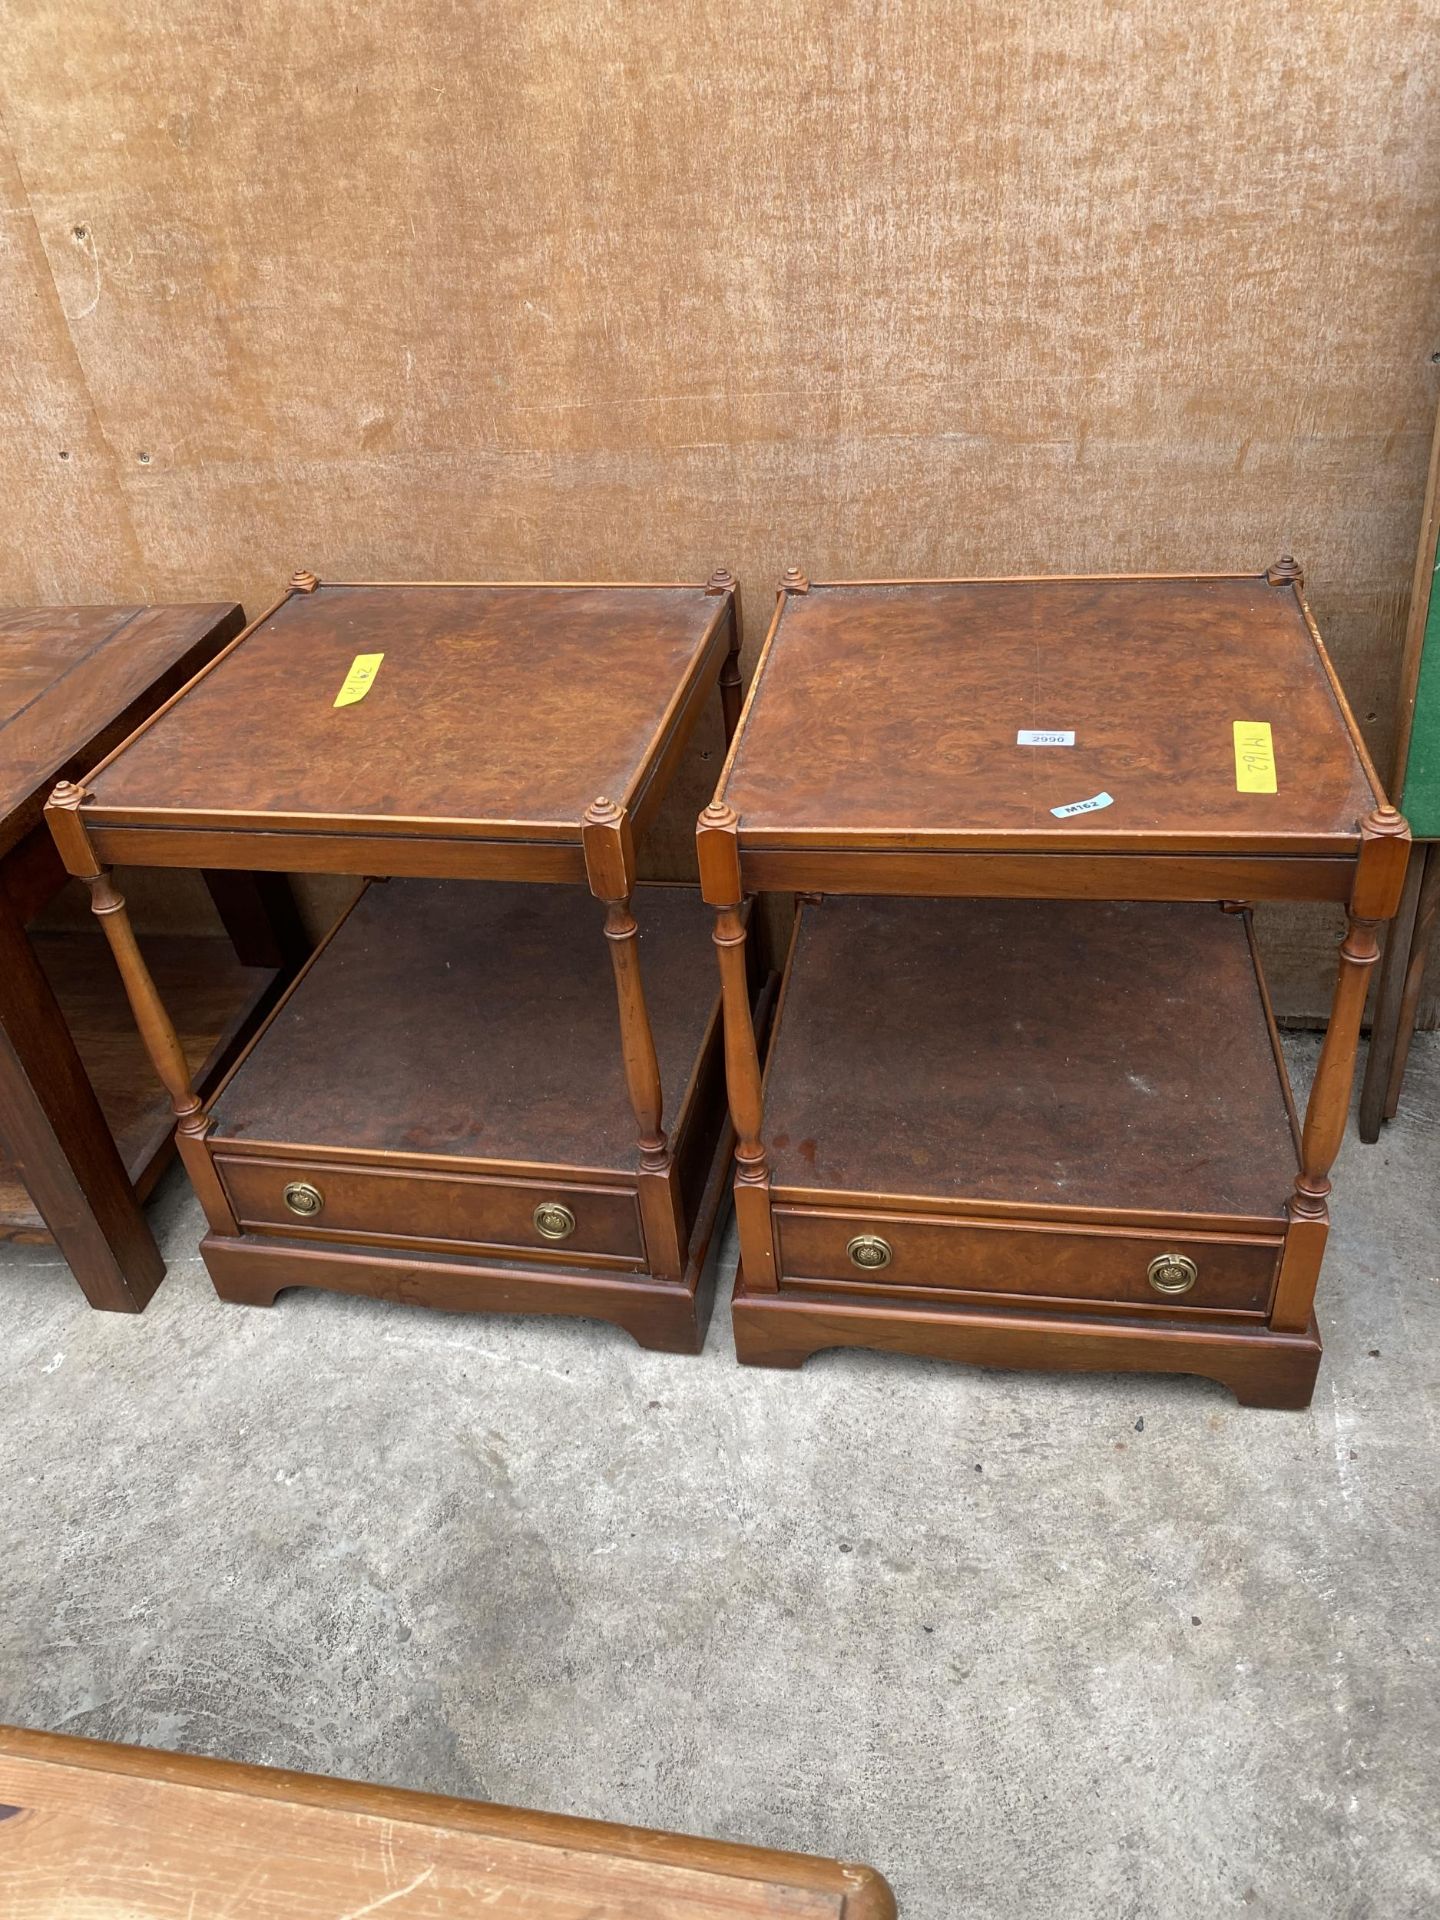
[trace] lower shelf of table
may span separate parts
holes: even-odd
[[[647,1346],[697,1351],[709,1312],[709,1257],[733,1145],[724,1098],[719,996],[707,912],[694,889],[645,885],[634,896],[641,973],[661,1077],[669,1167],[645,1167],[626,1083],[614,976],[601,908],[577,887],[400,880],[370,886],[328,938],[210,1104],[204,1149],[212,1228],[203,1252],[222,1297],[267,1305],[285,1287],[309,1286],[459,1310],[572,1314],[614,1320]]]
[[[828,898],[801,906],[766,1079],[765,1123],[771,1178],[741,1208],[742,1253],[751,1277],[736,1297],[736,1339],[740,1359],[780,1365],[829,1345],[864,1345],[1002,1365],[1205,1372],[1286,1405],[1312,1386],[1320,1343],[1305,1327],[1326,1225],[1293,1225],[1289,1210],[1298,1164],[1295,1114],[1246,916],[1201,904]]]
[[[173,1153],[171,1105],[144,1051],[109,947],[100,933],[87,930],[31,936],[139,1199],[146,1199]],[[241,965],[228,939],[218,935],[145,936],[143,950],[178,1032],[197,1088],[206,1093],[226,1066],[275,987],[274,970]],[[16,1168],[0,1157],[0,1238],[42,1244],[50,1238]]]

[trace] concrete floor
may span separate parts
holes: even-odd
[[[1320,1315],[1329,1352],[1308,1414],[1242,1412],[1220,1387],[1190,1379],[1014,1376],[855,1353],[818,1356],[798,1375],[736,1369],[723,1304],[701,1360],[645,1355],[617,1331],[583,1323],[465,1318],[297,1292],[268,1312],[218,1304],[195,1254],[200,1214],[174,1174],[156,1205],[171,1275],[142,1320],[90,1313],[49,1250],[0,1252],[6,1548],[0,1570],[0,1715],[14,1722],[867,1859],[890,1875],[907,1919],[1252,1916],[1394,1920],[1437,1912],[1437,1378],[1440,1374],[1440,1041],[1419,1042],[1402,1115],[1376,1149],[1346,1139]],[[1287,1040],[1297,1082],[1308,1081],[1316,1040]]]

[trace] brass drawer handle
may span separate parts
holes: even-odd
[[[1187,1292],[1195,1283],[1198,1277],[1197,1264],[1188,1257],[1177,1253],[1165,1253],[1151,1260],[1147,1270],[1148,1282],[1155,1291],[1168,1295],[1178,1295]]]
[[[561,1241],[567,1239],[574,1231],[576,1223],[574,1214],[568,1207],[556,1202],[538,1204],[532,1216],[535,1228],[542,1237],[551,1241]]]
[[[293,1182],[284,1187],[283,1196],[285,1204],[290,1211],[300,1217],[309,1218],[319,1214],[324,1204],[323,1193],[310,1182]]]
[[[852,1239],[847,1245],[847,1253],[853,1265],[869,1272],[889,1266],[892,1258],[892,1248],[885,1239],[874,1235],[861,1235]]]

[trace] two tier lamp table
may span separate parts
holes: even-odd
[[[742,1361],[794,1367],[818,1349],[852,1344],[1000,1366],[1193,1373],[1221,1380],[1247,1405],[1307,1405],[1322,1351],[1312,1306],[1328,1227],[1329,1172],[1342,1136],[1377,929],[1396,909],[1408,850],[1405,824],[1382,793],[1287,558],[1258,576],[817,584],[788,574],[716,795],[699,822],[702,891],[716,911],[731,1106],[738,1130],[736,1202],[742,1259],[733,1317]],[[1248,904],[1260,900],[1342,902],[1349,913],[1331,1016],[1303,1126],[1295,1113],[1252,934]],[[742,902],[761,891],[795,891],[799,904],[764,1081],[750,1019]]]
[[[705,1332],[713,1234],[729,1170],[718,1004],[705,910],[692,888],[637,884],[637,849],[717,683],[728,735],[739,711],[739,601],[728,573],[700,586],[325,585],[302,572],[282,599],[82,782],[57,789],[46,812],[68,869],[87,882],[151,1055],[172,1097],[181,1153],[209,1220],[202,1252],[221,1297],[267,1305],[285,1286],[321,1287],[449,1308],[588,1315],[614,1321],[647,1346],[695,1352]],[[211,1099],[193,1090],[168,1012],[134,942],[110,868],[117,862],[350,875],[368,883]]]

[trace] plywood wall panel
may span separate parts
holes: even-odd
[[[64,594],[214,594],[261,605],[297,562],[334,575],[704,576],[720,561],[737,568],[758,635],[774,578],[791,559],[822,575],[1257,566],[1288,545],[1305,559],[1317,615],[1382,765],[1435,402],[1440,341],[1437,0],[1115,5],[757,0],[638,7],[615,0],[416,0],[388,9],[324,0],[250,9],[225,0],[23,0],[12,12],[0,83],[34,255],[8,282],[3,316],[50,301],[49,362],[68,344],[72,405],[89,411],[99,448]],[[33,598],[56,476],[24,466],[31,426],[11,408],[0,421],[31,515],[0,557],[0,596]]]
[[[89,399],[28,200],[0,120],[0,582],[0,600],[28,604],[74,601],[125,602],[146,598],[144,566],[115,485],[112,458]]]

